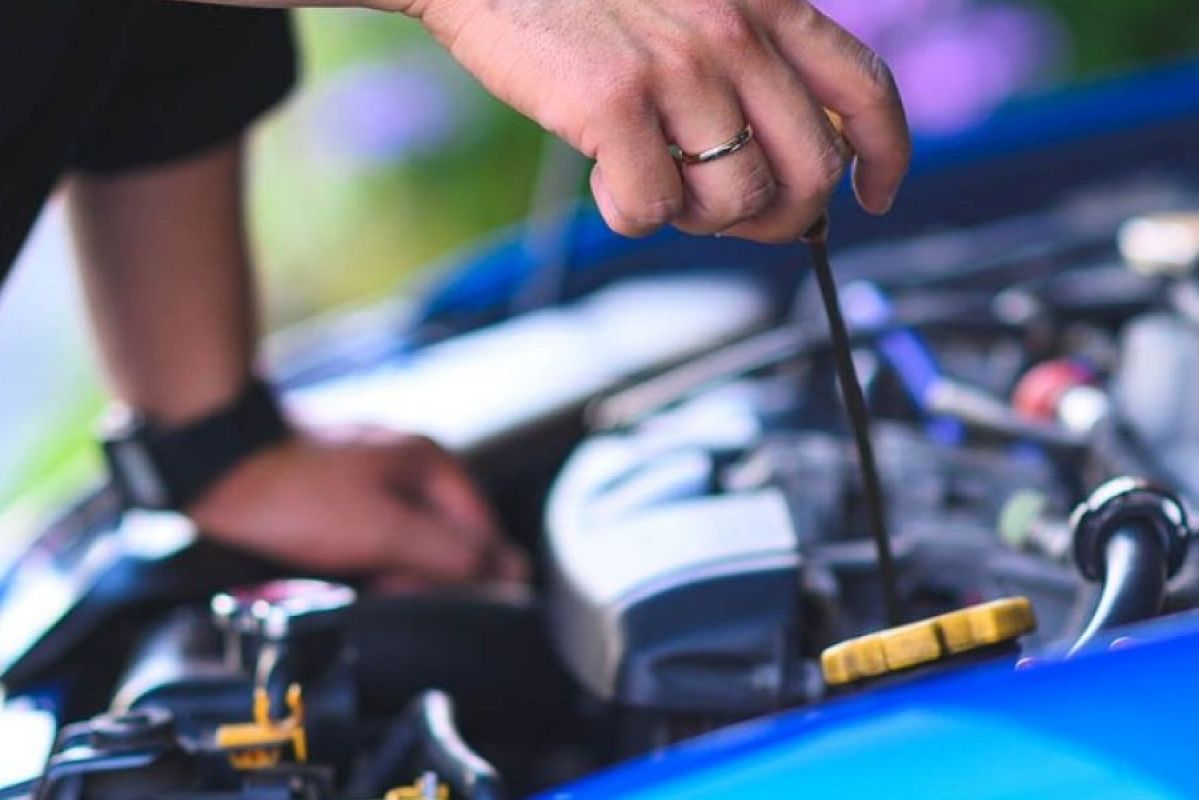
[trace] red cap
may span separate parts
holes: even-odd
[[[1066,359],[1055,359],[1038,364],[1028,371],[1019,381],[1012,395],[1012,406],[1018,414],[1026,418],[1047,421],[1055,418],[1059,401],[1065,393],[1074,388],[1092,383],[1095,377],[1089,368],[1078,362]]]

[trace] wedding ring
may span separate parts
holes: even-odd
[[[669,145],[671,156],[677,162],[684,165],[692,165],[710,162],[734,153],[746,146],[753,139],[753,131],[751,126],[747,125],[726,141],[713,147],[694,153],[688,153],[676,144]]]

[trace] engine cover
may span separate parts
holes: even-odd
[[[636,436],[612,435],[592,438],[568,463],[550,498],[547,527],[551,576],[550,616],[552,636],[570,671],[599,699],[651,710],[744,714],[775,708],[790,695],[794,676],[786,674],[798,610],[798,551],[786,497],[775,487],[727,495],[712,492],[722,452],[745,446],[756,434],[747,419],[723,414],[705,402],[704,425],[698,429],[676,419],[659,430]]]

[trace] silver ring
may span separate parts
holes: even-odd
[[[725,142],[697,153],[688,153],[676,144],[669,144],[669,150],[672,157],[676,162],[685,165],[692,165],[710,162],[734,153],[746,146],[753,139],[753,128],[747,125]]]

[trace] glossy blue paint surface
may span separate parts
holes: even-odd
[[[1080,139],[1151,127],[1199,115],[1199,61],[1184,61],[1168,66],[1148,69],[1058,89],[1007,104],[974,127],[946,136],[917,138],[911,172],[915,174],[1002,155],[1038,150],[1054,144],[1069,143]]]
[[[543,795],[564,800],[717,800],[757,798],[910,798],[914,800],[1013,800],[1017,798],[1075,798],[1123,800],[1199,797],[1199,764],[1194,754],[1199,730],[1199,614],[1129,630],[1135,641],[1119,649],[1091,651],[1069,661],[1046,660],[1022,671],[1002,663],[947,673],[872,691],[729,729]]]

